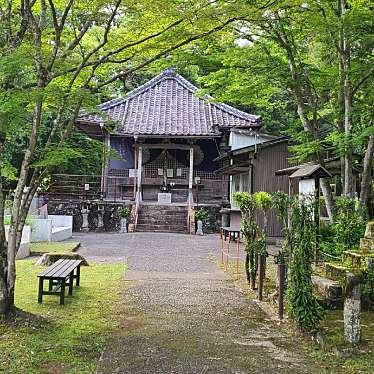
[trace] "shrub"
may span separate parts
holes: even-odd
[[[204,222],[208,221],[209,215],[208,211],[203,208],[199,208],[195,213],[195,219]]]
[[[121,218],[129,220],[131,215],[131,211],[129,207],[123,206],[118,209],[118,213]]]
[[[359,249],[360,238],[364,237],[366,223],[364,213],[357,199],[352,199],[344,197],[340,197],[336,202],[336,213],[334,217],[333,229],[335,246],[337,255],[340,255],[343,251],[355,249]]]

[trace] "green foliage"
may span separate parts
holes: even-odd
[[[337,253],[335,243],[335,236],[334,225],[329,223],[325,223],[327,224],[323,224],[320,228],[319,235],[319,241],[320,251],[329,255],[333,256],[337,256]]]
[[[123,206],[122,208],[121,206],[118,210],[119,215],[121,218],[129,220],[131,216],[131,211],[129,207]]]
[[[295,321],[302,330],[310,332],[316,331],[323,316],[323,312],[321,307],[313,294],[313,289],[311,281],[311,276],[312,272],[311,267],[312,258],[316,242],[316,228],[313,217],[313,200],[305,195],[300,197],[296,197],[292,200],[290,217],[291,223],[291,233],[290,238],[292,242],[292,252],[286,296],[288,303],[288,308],[289,314]]]
[[[333,230],[334,234],[334,241],[336,249],[336,254],[340,255],[343,251],[355,249],[359,248],[360,239],[364,236],[366,224],[363,211],[357,199],[350,199],[345,197],[337,198],[336,205],[336,213],[334,216]]]
[[[195,219],[200,221],[205,222],[208,220],[209,216],[209,214],[207,210],[203,208],[199,208],[195,213]]]
[[[291,202],[291,198],[285,193],[280,191],[276,191],[272,196],[272,207],[275,214],[282,226],[282,232],[284,237],[284,241],[282,245],[282,248],[280,252],[277,257],[277,261],[280,263],[285,263],[288,258],[291,251],[292,251],[291,246],[291,233],[288,220],[288,215],[290,207]]]
[[[374,302],[374,266],[372,265],[371,265],[363,272],[363,276],[361,286],[362,296],[363,298],[372,301],[370,302]]]
[[[259,192],[254,193],[254,198],[256,202],[257,207],[262,210],[266,211],[266,210],[270,209],[272,202],[271,196],[270,194],[266,192],[261,191]]]

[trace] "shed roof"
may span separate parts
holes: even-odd
[[[101,126],[105,121],[105,117],[120,124],[115,132],[119,135],[154,135],[187,136],[212,136],[219,135],[219,129],[232,128],[258,128],[262,125],[260,116],[255,115],[244,112],[225,104],[213,102],[211,96],[200,97],[196,95],[198,88],[181,76],[173,69],[169,68],[162,73],[123,97],[106,102],[97,107],[105,115],[95,114],[82,114],[76,121],[77,125],[82,129],[88,126]]]
[[[290,178],[300,178],[327,177],[331,177],[331,174],[322,166],[318,164],[311,164],[309,165],[300,165],[298,169],[290,175]]]

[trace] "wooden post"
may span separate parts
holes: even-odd
[[[320,225],[320,205],[319,201],[320,191],[320,178],[316,177],[315,180],[315,198],[314,215],[314,219],[316,227],[316,234],[315,255],[315,264],[318,265],[319,245]]]
[[[278,298],[278,315],[280,320],[283,320],[284,316],[284,298],[285,280],[286,266],[283,262],[278,264],[278,275],[279,279]]]
[[[142,201],[141,187],[142,171],[142,147],[139,147],[138,150],[138,155],[137,178],[137,194],[136,198],[139,203]]]
[[[190,158],[189,171],[189,175],[188,194],[188,202],[189,208],[192,208],[193,206],[193,189],[192,191],[193,183],[193,167],[194,151],[192,147],[191,147],[189,151]]]
[[[135,173],[135,169],[137,172],[137,150],[135,147],[134,152],[134,169],[133,186],[133,197],[134,201],[136,199],[137,185],[137,177]]]
[[[102,176],[101,187],[101,191],[104,196],[107,194],[108,182],[109,161],[110,141],[110,135],[108,132],[105,136],[104,141],[104,152],[103,157]]]
[[[260,253],[258,256],[258,266],[259,264],[258,270],[259,274],[258,291],[258,300],[261,301],[263,300],[263,292],[265,273],[265,258],[264,254]]]

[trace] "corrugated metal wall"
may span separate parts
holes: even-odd
[[[288,159],[289,155],[287,142],[282,143],[276,144],[259,150],[253,163],[253,192],[262,191],[273,193],[277,191],[282,191],[288,194],[289,186],[289,180],[288,176],[276,176],[275,171],[289,167]],[[271,237],[281,236],[281,227],[273,211],[270,211],[268,218],[268,235]],[[263,219],[262,214],[258,213],[257,218],[261,228],[263,224]]]

